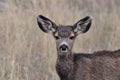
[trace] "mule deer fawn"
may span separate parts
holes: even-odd
[[[57,25],[49,19],[41,15],[40,14],[37,18],[37,20],[39,27],[42,31],[46,33],[51,32],[54,37],[56,41],[57,53],[58,59],[57,57],[56,68],[57,72],[60,78],[60,80],[120,80],[120,50],[114,51],[100,51],[92,53],[85,54],[83,53],[76,54],[72,52],[72,49],[75,38],[80,34],[86,33],[89,29],[91,25],[92,21],[92,18],[89,16],[86,17],[80,20],[76,23],[73,25],[66,26],[62,25]]]

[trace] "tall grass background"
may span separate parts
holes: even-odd
[[[115,50],[120,49],[120,0],[2,0],[2,4],[0,4],[0,80],[59,80],[59,78],[56,73],[55,66],[56,59],[57,57],[55,41],[51,35],[43,33],[39,28],[36,21],[36,16],[40,14],[41,14],[49,18],[57,24],[60,24],[71,25],[75,23],[82,18],[90,14],[93,18],[92,26],[89,31],[85,34],[80,34],[82,35],[78,36],[75,42],[73,51],[76,52],[93,52],[99,50]]]

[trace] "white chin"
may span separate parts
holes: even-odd
[[[67,53],[69,51],[67,49],[63,51],[62,48],[60,51],[63,53]]]

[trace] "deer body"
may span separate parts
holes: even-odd
[[[41,30],[46,33],[51,32],[55,39],[56,40],[57,54],[58,57],[56,63],[56,70],[60,78],[60,80],[120,80],[120,50],[114,51],[113,52],[107,51],[100,51],[92,53],[86,54],[87,53],[82,53],[76,54],[72,52],[72,49],[75,38],[80,34],[85,33],[88,31],[91,25],[92,19],[90,16],[88,16],[80,20],[75,24],[71,26],[57,25],[53,22],[47,18],[41,15],[40,14],[37,18],[38,24]]]
[[[56,69],[58,73],[59,77],[60,75],[61,80],[120,80],[120,50],[113,52],[106,51],[102,51],[89,54],[84,53],[74,54],[70,57],[73,57],[68,59],[67,60],[63,58],[59,59],[56,64]]]

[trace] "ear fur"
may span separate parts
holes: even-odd
[[[78,34],[81,33],[86,33],[89,29],[91,26],[92,21],[92,17],[90,16],[86,16],[86,17],[80,20],[73,26],[74,32],[77,32]]]
[[[47,32],[51,31],[55,31],[56,27],[55,29],[56,26],[55,23],[54,23],[49,19],[41,15],[38,15],[37,18],[37,22],[39,26],[39,27],[42,31],[47,33]]]

